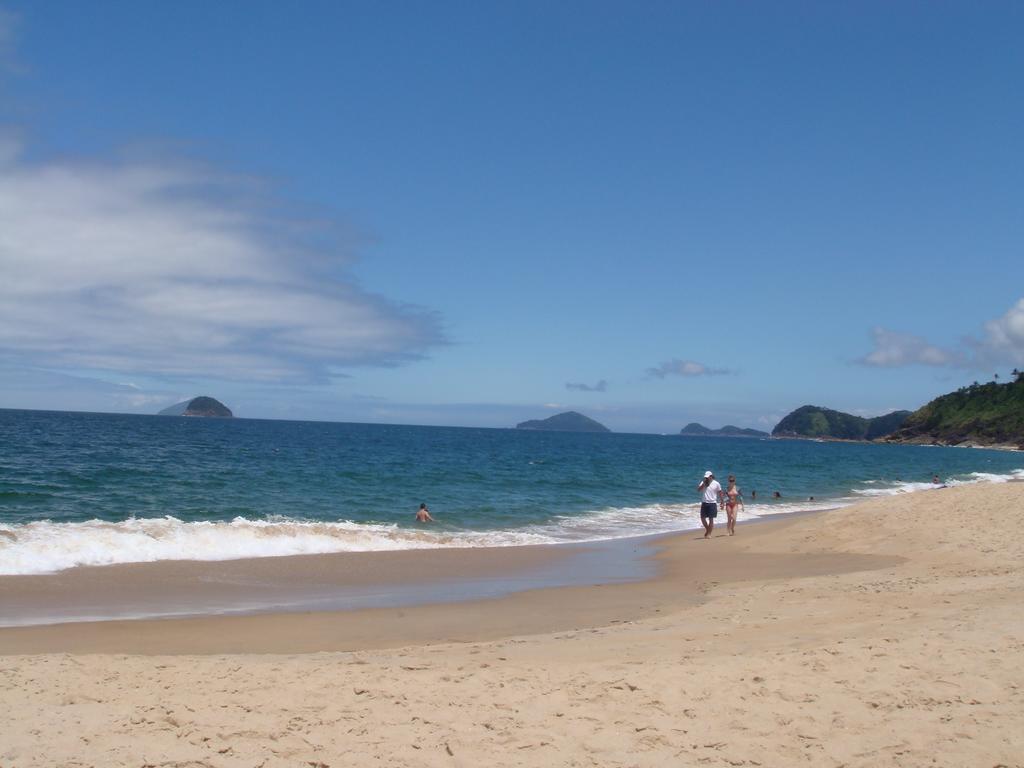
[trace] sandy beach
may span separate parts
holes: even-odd
[[[88,623],[0,629],[0,765],[193,766],[661,766],[665,765],[1024,766],[1024,535],[1017,524],[1024,505],[1024,484],[1008,483],[933,490],[881,499],[830,512],[741,527],[737,536],[684,534],[663,541],[656,578],[639,582],[535,590],[489,600],[355,611]]]

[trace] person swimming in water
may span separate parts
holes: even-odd
[[[727,527],[730,536],[735,534],[735,529],[737,514],[737,507],[745,510],[742,493],[736,484],[736,480],[735,476],[730,474],[728,477],[728,485],[725,494],[726,500],[727,522]]]
[[[418,511],[417,511],[415,516],[416,522],[424,523],[429,522],[434,522],[434,521],[425,503],[421,503]]]

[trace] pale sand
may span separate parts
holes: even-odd
[[[1024,531],[1024,483],[924,491],[776,524],[745,527],[734,538],[673,538],[662,557],[663,577],[639,584],[547,590],[461,605],[334,614],[138,622],[135,634],[123,623],[0,630],[0,650],[9,653],[66,647],[77,654],[0,656],[0,766],[64,765],[295,766],[543,766],[784,765],[1024,766]],[[290,651],[275,655],[82,655],[90,649],[210,652],[218,649]],[[410,644],[457,638],[468,642],[385,648],[404,637]],[[357,647],[365,650],[298,654],[315,647]]]

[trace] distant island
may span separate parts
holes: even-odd
[[[199,396],[187,401],[173,405],[160,411],[157,415],[166,416],[178,416],[220,418],[232,418],[233,414],[231,410],[214,398],[206,396]]]
[[[887,438],[888,442],[1015,447],[1024,450],[1024,372],[1014,369],[1014,380],[1004,384],[994,382],[983,384],[976,383],[935,399],[913,413]]]
[[[608,428],[596,421],[573,411],[558,414],[542,420],[530,420],[516,424],[516,429],[543,431],[581,432],[611,432]]]
[[[768,432],[747,428],[741,428],[731,425],[726,425],[718,429],[712,429],[704,426],[698,423],[693,422],[688,424],[681,430],[679,434],[685,436],[713,436],[736,437],[753,437],[760,438],[769,436]]]
[[[782,419],[771,432],[773,437],[796,437],[847,440],[874,440],[882,438],[899,429],[912,413],[908,411],[897,411],[881,416],[869,419],[813,405],[805,405],[793,411]]]

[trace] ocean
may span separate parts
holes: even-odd
[[[238,419],[222,420],[111,414],[0,410],[0,575],[51,573],[79,566],[170,560],[219,560],[333,552],[607,541],[697,528],[698,482],[708,468],[722,481],[733,472],[748,502],[739,520],[843,506],[865,498],[929,488],[934,474],[950,485],[1024,479],[1024,454],[996,450],[669,435],[554,433],[511,430]],[[424,501],[438,522],[426,526],[414,523],[414,513]]]

